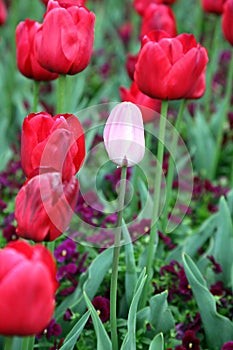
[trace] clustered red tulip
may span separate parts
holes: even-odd
[[[0,25],[2,25],[6,22],[7,16],[7,10],[5,5],[4,0],[0,0]]]
[[[15,217],[17,222],[17,232],[18,236],[36,241],[53,241],[67,229],[70,223],[77,200],[78,194],[78,180],[74,176],[82,165],[85,155],[85,143],[83,130],[79,121],[75,116],[71,114],[57,115],[53,117],[47,113],[43,112],[39,113],[32,113],[25,118],[22,129],[21,140],[21,159],[23,171],[28,178],[20,190],[16,197]]]
[[[132,166],[139,163],[142,159],[144,155],[145,150],[145,146],[144,129],[142,115],[140,109],[134,104],[130,102],[123,102],[116,105],[112,110],[107,120],[104,130],[104,140],[105,148],[111,161],[120,166]]]
[[[84,6],[86,2],[86,0],[55,0],[59,2],[59,3],[68,4],[72,4],[74,6]],[[47,5],[49,1],[50,0],[40,0],[46,5]]]
[[[143,16],[146,9],[152,4],[163,4],[170,5],[176,2],[176,0],[134,0],[133,3],[134,8],[137,13],[142,16]]]
[[[206,66],[208,61],[208,57],[206,49],[196,42],[195,37],[191,34],[182,34],[173,38],[163,31],[152,31],[142,39],[142,46],[139,55],[134,76],[135,81],[142,92],[153,98],[164,99],[196,99],[201,97],[205,91],[205,78]]]
[[[145,123],[147,123],[155,119],[155,112],[160,113],[161,111],[161,100],[151,98],[148,96],[142,93],[138,88],[137,84],[133,81],[132,83],[129,90],[128,90],[124,87],[120,87],[120,96],[122,101],[126,101],[131,102],[137,105],[140,109],[142,114],[144,124]]]
[[[85,155],[85,141],[82,127],[77,117],[72,114],[60,114],[53,117],[49,114],[45,112],[29,114],[24,120],[21,135],[21,162],[24,173],[29,178],[41,172],[49,171],[53,170],[62,173],[62,178],[66,180],[77,173],[83,162]]]
[[[56,267],[52,255],[44,246],[40,245],[31,246],[27,243],[23,241],[10,242],[5,248],[0,250],[0,292],[1,296],[0,301],[0,334],[8,336],[30,336],[41,332],[48,324],[53,314],[55,306],[55,301],[54,296],[58,286],[56,279]]]
[[[205,12],[211,13],[220,14],[223,12],[223,6],[226,0],[202,0],[202,6]]]
[[[59,1],[49,0],[47,7],[47,11],[41,26],[38,30],[35,37],[35,54],[37,59],[41,66],[50,71],[60,74],[66,74],[73,75],[78,73],[85,69],[89,63],[92,52],[94,37],[94,25],[95,17],[94,13],[85,8],[74,5],[74,2],[67,1],[57,2]]]
[[[50,172],[35,176],[28,180],[21,188],[16,197],[15,217],[17,222],[17,227],[16,232],[21,238],[32,239],[36,242],[47,241],[53,241],[63,233],[68,227],[70,223],[78,197],[78,180],[73,175],[69,181],[62,181],[61,176],[59,172]]]
[[[224,9],[222,17],[222,27],[223,33],[227,41],[233,46],[233,0],[227,0],[224,6]]]
[[[47,81],[55,79],[58,77],[58,74],[50,72],[42,67],[38,62],[35,56],[34,41],[35,35],[37,31],[41,26],[38,22],[28,19],[23,22],[19,23],[16,29],[16,58],[17,66],[19,70],[22,74],[28,78],[40,81]]]
[[[146,34],[153,30],[163,30],[167,32],[172,37],[177,35],[176,22],[175,16],[171,8],[168,6],[161,4],[162,5],[151,4],[144,12],[144,13],[141,26],[141,30],[140,34],[141,38]]]

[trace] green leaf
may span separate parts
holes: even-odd
[[[112,350],[112,347],[110,339],[104,327],[102,322],[99,317],[93,305],[87,295],[85,291],[84,292],[84,298],[87,306],[91,313],[92,320],[94,325],[95,331],[97,338],[97,350]]]
[[[231,216],[230,211],[227,204],[223,196],[220,200],[220,204],[219,208],[217,224],[217,230],[215,235],[213,251],[213,255],[217,262],[221,265],[222,269],[222,280],[226,286],[230,287],[229,283],[231,282],[233,264],[232,260],[233,244],[233,228]]]
[[[113,254],[113,250],[114,249],[110,248],[105,250],[94,259],[91,264],[87,270],[82,276],[80,282],[79,280],[79,285],[73,294],[66,298],[64,300],[57,308],[55,314],[56,320],[62,317],[67,308],[69,308],[73,311],[82,314],[85,312],[86,306],[83,296],[82,292],[84,289],[91,299],[93,299],[99,288],[103,280],[111,265],[112,261]]]
[[[134,292],[137,280],[136,266],[135,264],[134,251],[132,241],[126,225],[124,221],[122,228],[122,233],[124,240],[125,258],[126,268],[125,279],[125,283],[126,299],[129,307],[133,297],[133,292]]]
[[[156,330],[157,334],[159,332],[164,332],[164,333],[168,331],[172,328],[174,327],[174,320],[170,310],[169,309],[167,301],[168,292],[164,291],[163,293],[157,294],[151,298],[150,303],[150,313],[149,322],[153,325]]]
[[[90,311],[87,311],[82,317],[74,326],[71,330],[67,335],[61,348],[61,350],[72,350],[74,347],[76,343],[77,339],[80,335],[88,320],[90,315]]]
[[[129,350],[136,349],[136,319],[137,309],[141,294],[147,277],[145,275],[145,270],[144,268],[140,275],[137,282],[134,295],[130,307],[128,317],[127,327],[128,329],[125,337],[122,344],[121,349],[122,350]]]
[[[163,335],[164,334],[160,333],[156,335],[152,341],[150,345],[149,350],[164,350],[164,342]]]
[[[233,338],[233,325],[231,321],[227,318],[217,313],[216,309],[216,305],[214,297],[208,289],[205,281],[199,270],[195,264],[189,256],[183,253],[183,259],[185,272],[193,293],[198,306],[205,332],[208,345],[209,348],[215,350],[219,350],[224,343]]]

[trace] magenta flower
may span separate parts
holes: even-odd
[[[109,299],[105,298],[101,296],[96,296],[92,301],[92,303],[97,311],[102,322],[105,322],[109,320],[110,316],[110,303]]]
[[[137,106],[130,102],[122,102],[114,107],[111,112],[107,120],[104,131],[104,139],[105,147],[110,159],[119,166],[132,166],[139,163],[142,159],[144,155],[145,149],[145,143],[143,122],[142,115],[140,110]]]

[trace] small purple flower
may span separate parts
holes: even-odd
[[[70,263],[68,264],[60,267],[57,272],[57,278],[59,282],[61,280],[67,278],[71,275],[74,275],[77,271],[77,267],[74,263]]]
[[[49,339],[53,336],[58,336],[62,333],[62,329],[60,325],[61,324],[56,323],[56,320],[53,318],[45,329],[39,334],[37,336],[38,339],[43,338],[41,337],[46,336],[47,339]]]
[[[196,337],[194,332],[190,330],[187,330],[184,335],[183,339],[182,340],[182,345],[185,350],[191,350],[189,349],[196,350],[200,350],[200,339]],[[181,347],[176,347],[176,349],[180,350],[183,348]]]
[[[222,350],[233,350],[233,341],[229,341],[223,345],[221,349]]]
[[[8,242],[13,241],[18,239],[18,236],[16,232],[16,227],[10,224],[11,225],[9,225],[5,227],[4,226],[3,232],[3,236],[6,240]]]
[[[221,265],[217,263],[214,257],[209,255],[207,257],[211,262],[213,265],[213,271],[217,274],[221,273],[222,271]]]
[[[100,318],[103,323],[109,320],[110,316],[110,303],[109,299],[106,298],[101,296],[96,296],[92,301],[93,306],[94,306],[97,311],[98,314]]]
[[[62,262],[71,258],[76,252],[76,243],[72,240],[68,238],[59,245],[57,247],[54,252],[54,255],[57,261],[61,263]]]
[[[70,321],[73,315],[72,311],[68,308],[67,308],[63,317],[63,320],[68,321]]]

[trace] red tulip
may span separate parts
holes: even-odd
[[[143,37],[142,46],[139,55],[134,76],[136,82],[140,90],[144,93],[153,98],[164,99],[182,99],[180,98],[193,99],[199,98],[205,93],[205,73],[208,60],[206,49],[197,43],[193,35],[189,34],[182,34],[172,39],[167,33],[160,31],[154,31]]]
[[[58,74],[52,73],[45,69],[40,65],[35,57],[34,46],[34,39],[36,31],[42,26],[38,22],[28,19],[23,22],[19,23],[16,29],[16,59],[18,68],[21,73],[28,78],[41,81],[46,81],[56,79],[58,76]]]
[[[52,255],[44,246],[40,245],[31,246],[27,243],[23,241],[17,241],[8,244],[6,247],[0,250],[0,292],[1,296],[0,301],[0,334],[10,336],[28,336],[36,334],[40,332],[46,327],[53,315],[55,304],[54,296],[58,285],[56,281],[56,267]]]
[[[21,162],[24,173],[27,177],[31,177],[40,172],[46,172],[46,169],[61,172],[63,179],[69,179],[77,173],[83,162],[85,155],[85,141],[82,127],[77,117],[71,114],[57,115],[53,117],[47,113],[42,112],[40,113],[34,113],[30,114],[24,119],[21,136]]]
[[[84,7],[80,7],[71,5],[61,2],[50,0],[48,4],[47,9],[42,26],[38,30],[35,37],[35,48],[36,56],[39,62],[44,68],[56,73],[73,75],[78,73],[85,69],[89,63],[91,57],[94,37],[94,27],[95,15]]]
[[[202,6],[205,12],[220,14],[223,12],[223,6],[226,0],[202,0]]]
[[[142,37],[146,34],[153,30],[163,30],[167,32],[172,37],[177,35],[176,22],[176,20],[173,12],[172,9],[168,6],[161,4],[162,5],[151,4],[144,12],[141,28],[140,36]]]
[[[141,92],[138,88],[137,84],[134,81],[131,85],[130,89],[128,90],[124,87],[120,87],[120,96],[122,101],[126,101],[131,102],[137,105],[141,110],[144,124],[145,123],[152,121],[155,117],[155,111],[159,113],[160,113],[161,109],[161,100],[153,99],[146,95]],[[147,108],[142,108],[142,107],[146,107]]]
[[[7,16],[7,10],[5,4],[3,0],[0,0],[0,25],[2,25],[6,22]]]
[[[67,4],[69,4],[75,6],[84,6],[86,2],[86,0],[55,0],[58,2],[62,4],[62,5]],[[42,2],[46,5],[48,4],[49,0],[42,0]]]
[[[149,6],[149,5],[154,4],[165,4],[170,5],[177,1],[175,0],[134,0],[133,3],[134,8],[137,12],[139,15],[143,16],[145,11]]]
[[[233,1],[231,0],[227,0],[224,6],[224,9],[222,19],[222,27],[223,33],[227,41],[233,46]]]
[[[53,241],[65,231],[68,227],[72,218],[74,208],[76,204],[78,195],[78,181],[74,176],[67,182],[62,182],[60,173],[56,172],[50,172],[38,175],[37,175],[27,181],[20,190],[16,197],[15,210],[15,217],[18,225],[16,231],[19,236],[23,238],[30,239],[37,242],[46,241]]]

